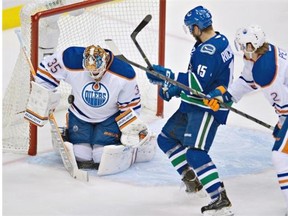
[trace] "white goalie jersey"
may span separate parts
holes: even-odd
[[[70,47],[65,50],[46,57],[40,64],[35,79],[35,81],[48,89],[52,89],[57,88],[61,80],[63,80],[72,86],[72,91],[71,93],[74,97],[69,110],[80,119],[86,122],[97,123],[105,120],[119,111],[124,112],[130,108],[139,114],[141,106],[140,94],[136,79],[136,75],[132,67],[128,64],[114,57],[112,53],[108,50],[105,51],[110,54],[110,59],[107,65],[107,70],[99,83],[90,77],[90,73],[84,69],[82,65],[83,57],[84,47]]]
[[[228,90],[233,97],[233,101],[237,102],[247,93],[260,88],[269,102],[274,108],[279,117],[281,123],[283,123],[285,118],[288,116],[288,56],[287,52],[270,44],[269,45],[269,51],[263,55],[259,57],[256,63],[250,60],[244,59],[244,68],[239,79],[234,82],[232,86],[230,86]]]

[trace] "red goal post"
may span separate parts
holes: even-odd
[[[110,38],[115,41],[125,56],[134,61],[145,66],[145,62],[141,57],[135,46],[130,38],[131,33],[144,17],[148,14],[152,14],[152,20],[143,31],[139,35],[137,39],[151,62],[164,65],[165,53],[165,34],[166,0],[147,0],[143,1],[135,0],[89,0],[66,5],[47,10],[35,11],[30,16],[31,20],[27,21],[24,15],[21,18],[21,31],[34,68],[36,69],[40,60],[39,53],[39,41],[46,40],[45,36],[41,35],[41,29],[45,24],[46,19],[53,19],[57,18],[60,31],[57,48],[55,50],[60,50],[66,47],[75,45],[84,46],[97,43],[101,46],[105,47],[104,39]],[[26,123],[22,118],[19,118],[19,110],[25,110],[25,103],[6,102],[16,93],[8,90],[3,100],[3,108],[2,112],[8,113],[7,118],[3,124],[3,151],[21,152],[26,151],[30,155],[37,155],[37,127],[31,124]],[[157,87],[149,84],[144,71],[140,71],[135,68],[137,73],[139,86],[142,96],[142,105],[156,114],[156,116],[163,116],[163,102],[159,97]],[[66,97],[70,90],[66,90],[67,84],[61,83],[60,88],[64,95],[64,101]],[[19,74],[19,64],[25,65],[20,54],[15,67]],[[21,125],[29,124],[28,129],[13,127],[20,122]],[[13,140],[13,135],[9,136],[10,130],[17,134],[17,139]],[[14,110],[10,103],[21,104]],[[23,74],[27,77],[27,66],[20,70],[26,70]],[[25,93],[26,98],[22,97],[22,100],[26,101],[30,94]],[[17,119],[13,119],[13,112],[17,113]],[[23,83],[23,85],[30,86],[29,81]],[[58,3],[66,0],[53,0]],[[25,138],[21,138],[23,132]],[[34,4],[38,4],[36,0]],[[9,83],[9,86],[14,85]]]

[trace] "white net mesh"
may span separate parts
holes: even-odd
[[[75,11],[41,19],[39,31],[39,46],[47,46],[52,44],[52,51],[61,50],[71,46],[87,46],[93,44],[106,48],[105,39],[113,39],[121,51],[127,58],[144,66],[146,64],[130,37],[130,35],[136,27],[147,14],[152,14],[152,21],[141,32],[137,37],[138,41],[151,63],[158,63],[158,57],[159,14],[159,0],[148,0],[144,1],[134,0],[119,0],[110,2]],[[30,71],[29,66],[22,52],[20,53],[3,100],[3,106],[2,113],[3,119],[2,123],[3,131],[3,151],[27,152],[29,146],[30,132],[28,123],[23,117],[30,90]],[[21,30],[24,43],[30,56],[31,49],[39,49],[36,47],[31,47],[31,24],[30,17],[37,12],[52,8],[61,6],[65,4],[64,0],[44,1],[38,0],[23,7],[21,14]],[[156,114],[157,100],[157,88],[149,83],[144,72],[135,68],[142,97],[142,106],[146,109],[153,110]],[[61,107],[67,108],[68,104],[66,101],[70,91],[69,85],[63,82],[59,89],[62,94],[63,102]],[[39,51],[39,59],[43,53]],[[60,32],[58,31],[59,26]]]

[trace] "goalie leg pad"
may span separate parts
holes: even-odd
[[[126,147],[122,145],[108,145],[103,148],[103,152],[100,165],[98,169],[98,173],[96,173],[100,176],[114,174],[127,170],[135,161],[135,152],[136,150],[134,148]]]
[[[136,156],[135,162],[147,162],[153,159],[155,155],[157,147],[157,143],[151,139],[153,137],[148,134],[147,134],[143,137],[140,136],[140,139],[144,139],[146,140],[143,144],[138,147],[137,148],[137,152],[135,158]]]

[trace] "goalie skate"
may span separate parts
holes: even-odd
[[[201,208],[201,211],[204,216],[233,216],[234,214],[231,210],[230,208],[232,204],[231,203],[226,194],[225,190],[220,193],[218,198],[214,201],[209,204],[208,205]]]

